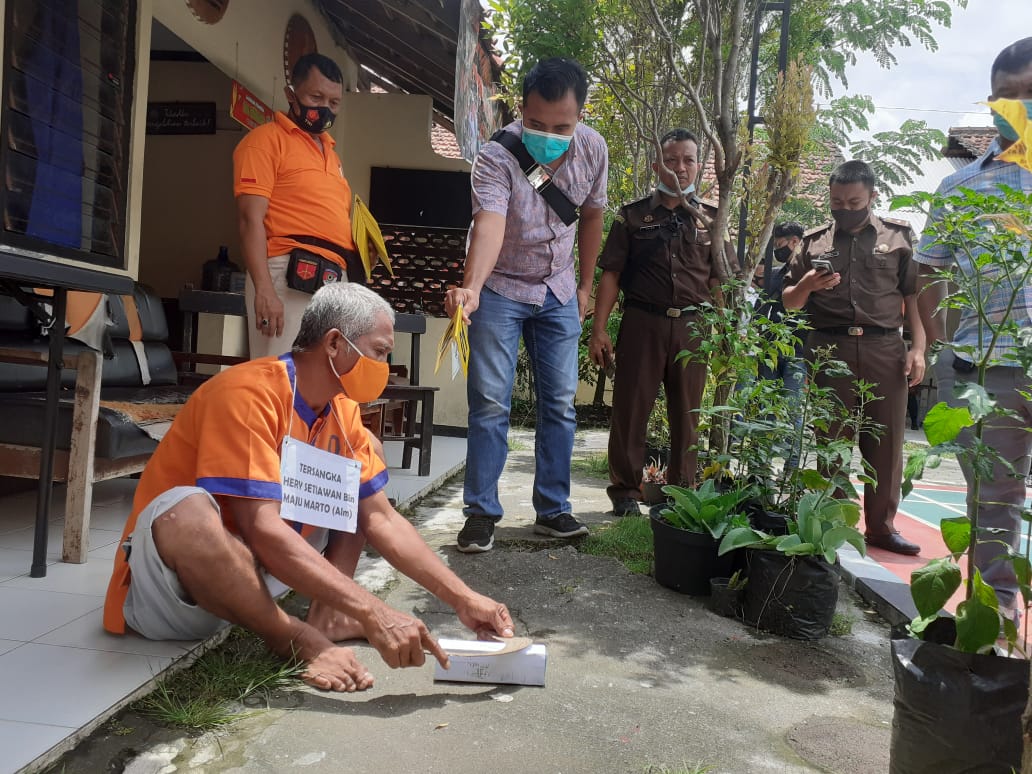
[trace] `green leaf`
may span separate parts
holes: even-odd
[[[976,422],[981,420],[990,415],[997,405],[997,401],[988,394],[984,387],[974,382],[965,382],[954,386],[954,393],[957,397],[966,400],[971,418]]]
[[[982,581],[980,573],[976,570],[973,580],[971,597],[958,605],[956,616],[957,634],[956,647],[961,651],[973,653],[982,652],[994,644],[1000,633],[1000,618],[998,610],[998,602],[995,591],[992,587]]]
[[[817,553],[816,547],[813,543],[803,542],[795,545],[791,545],[786,547],[778,546],[778,550],[789,556],[800,555],[813,555]]]
[[[722,555],[736,549],[746,547],[758,545],[762,543],[767,539],[767,535],[747,527],[740,527],[728,531],[722,540],[718,549],[718,555]]]
[[[960,517],[944,518],[940,524],[940,529],[944,542],[952,554],[958,555],[966,551],[971,546],[971,522],[965,515]]]
[[[1032,585],[1032,565],[1027,557],[1020,555],[1016,555],[1010,558],[1018,583],[1022,586],[1027,586]]]
[[[825,548],[835,551],[842,546],[847,543],[851,545],[864,555],[866,551],[863,536],[859,531],[850,526],[834,526],[823,534],[823,544]]]
[[[909,455],[906,461],[903,471],[902,494],[903,498],[907,497],[913,489],[913,480],[922,478],[924,471],[926,462],[929,452],[927,448],[922,447]]]
[[[919,639],[923,639],[923,634],[927,627],[939,618],[938,614],[937,615],[921,616],[914,618],[908,626],[908,630],[911,635]]]
[[[783,552],[787,549],[800,545],[802,541],[798,533],[792,533],[787,535],[776,537],[776,549]]]
[[[809,493],[801,498],[797,513],[797,528],[798,534],[801,539],[811,543],[819,542],[821,529],[819,520],[814,507],[820,495]]]
[[[802,485],[805,489],[813,491],[822,491],[828,487],[830,482],[817,471],[812,469],[802,470],[800,477]]]
[[[945,402],[940,402],[931,408],[926,415],[924,422],[925,433],[929,443],[933,446],[954,440],[963,428],[968,427],[974,424],[971,414],[966,407],[949,407]]]
[[[920,615],[924,617],[937,615],[960,586],[962,579],[960,567],[948,558],[931,560],[926,566],[914,571],[911,576],[911,595]]]

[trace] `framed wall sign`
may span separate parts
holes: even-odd
[[[214,134],[216,130],[215,114],[216,106],[214,102],[148,102],[146,131],[147,135],[171,135]]]

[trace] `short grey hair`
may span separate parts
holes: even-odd
[[[394,310],[387,301],[363,285],[347,282],[326,284],[316,292],[306,307],[302,317],[299,332],[292,345],[292,351],[304,351],[317,344],[329,330],[336,329],[352,341],[372,330],[375,326],[379,316],[386,315],[393,325],[395,318]]]

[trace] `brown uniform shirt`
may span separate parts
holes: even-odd
[[[621,207],[611,227],[598,263],[603,270],[619,272],[621,276],[620,286],[626,298],[664,307],[682,307],[711,300],[710,278],[720,279],[718,269],[713,263],[710,252],[711,240],[706,227],[680,206],[672,210],[664,206],[658,191],[651,196]],[[715,217],[716,209],[695,199],[694,204]]]
[[[830,223],[807,232],[804,236],[800,250],[790,263],[786,286],[796,285],[805,273],[812,268],[812,258],[826,258],[841,276],[841,283],[833,288],[811,293],[805,306],[811,326],[816,329],[848,325],[865,325],[898,329],[903,323],[903,298],[915,294],[917,267],[912,258],[912,233],[908,222],[892,218],[879,218],[872,214],[870,222],[857,235],[839,231]]]

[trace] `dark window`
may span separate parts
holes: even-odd
[[[466,172],[373,167],[371,171],[369,208],[380,224],[457,228],[468,229],[472,215],[470,173]]]
[[[3,101],[0,116],[0,165],[6,178],[0,193],[2,217],[1,243],[16,248],[83,261],[101,266],[126,267],[125,243],[132,91],[135,66],[136,0],[7,0],[4,39]]]

